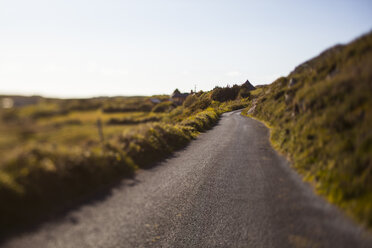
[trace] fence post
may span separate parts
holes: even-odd
[[[103,130],[102,123],[100,118],[98,118],[97,121],[97,127],[101,143],[103,144],[104,140]]]

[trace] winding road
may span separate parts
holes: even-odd
[[[310,247],[372,247],[371,234],[367,233],[333,206],[314,194],[311,187],[303,182],[290,166],[284,157],[277,154],[272,148],[268,140],[269,130],[258,121],[241,116],[239,111],[223,114],[219,123],[211,130],[202,134],[187,147],[152,169],[139,171],[134,179],[126,179],[103,199],[88,203],[73,210],[57,220],[47,222],[35,229],[12,238],[3,243],[1,247],[24,247],[31,248],[54,247],[100,247],[104,248],[119,247]]]

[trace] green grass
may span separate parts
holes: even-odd
[[[164,101],[152,107],[152,111],[133,111],[138,101],[145,101],[140,104],[141,108],[150,104],[147,98],[122,98],[106,99],[102,102],[96,99],[80,101],[53,99],[41,99],[37,104],[13,109],[0,111],[0,157],[0,200],[7,204],[0,204],[0,232],[5,232],[34,221],[65,206],[73,203],[86,196],[108,187],[124,177],[133,176],[137,168],[146,168],[167,157],[174,151],[183,147],[200,133],[212,127],[218,120],[221,113],[248,105],[248,100],[238,100],[221,103],[210,100],[210,92],[200,93],[193,97],[193,103],[189,106],[176,106],[167,101],[170,97],[160,96]],[[101,122],[104,141],[100,138],[97,123],[98,118]],[[105,111],[104,106],[109,106],[110,111]]]
[[[324,52],[317,57],[299,66],[286,77],[279,78],[270,85],[259,88],[251,93],[252,101],[244,113],[266,122],[271,128],[271,140],[275,148],[289,156],[293,163],[294,168],[302,174],[306,180],[312,183],[320,194],[325,196],[331,202],[339,206],[360,222],[372,228],[372,81],[372,34],[368,34],[345,46],[336,46]]]

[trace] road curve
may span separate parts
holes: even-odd
[[[71,211],[62,218],[44,224],[36,229],[3,242],[2,247],[25,247],[29,248],[56,247],[66,248],[73,247],[266,247],[372,247],[371,236],[346,217],[336,208],[314,194],[309,186],[301,181],[300,177],[290,168],[286,160],[272,149],[268,140],[268,130],[260,122],[241,116],[239,111],[223,114],[218,126],[202,134],[186,148],[153,169],[140,171],[134,180],[125,180],[103,200],[84,205]]]

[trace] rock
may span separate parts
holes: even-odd
[[[256,104],[254,105],[248,110],[247,114],[250,115],[254,114],[256,106]]]

